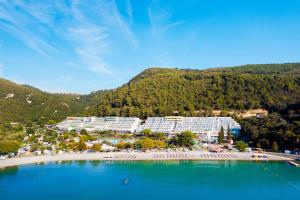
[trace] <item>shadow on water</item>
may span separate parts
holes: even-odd
[[[18,166],[15,166],[11,167],[7,167],[3,169],[0,168],[0,180],[1,178],[1,177],[8,176],[12,176],[18,173],[19,168]]]
[[[97,167],[102,163],[103,163],[103,161],[95,160],[94,161],[90,161],[90,164],[94,167],[96,168]]]
[[[83,160],[79,160],[74,162],[76,163],[80,166],[82,166],[87,165],[85,164],[89,161]]]

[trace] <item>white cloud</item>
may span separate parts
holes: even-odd
[[[85,15],[79,9],[80,5],[78,1],[74,1],[71,9],[72,15],[75,21],[76,22],[74,26],[68,28],[68,32],[66,36],[68,37],[77,54],[82,65],[87,66],[91,70],[95,72],[105,73],[107,74],[111,74],[111,72],[108,68],[108,64],[106,62],[104,57],[107,53],[108,49],[107,44],[107,39],[109,36],[105,27],[91,23]]]
[[[31,34],[30,33],[15,26],[8,25],[4,25],[3,24],[2,29],[8,31],[30,48],[37,52],[45,57],[49,58],[49,52],[59,52],[56,48],[43,39],[38,37],[36,37]]]
[[[43,38],[41,34],[37,34],[29,26],[35,23],[28,14],[28,10],[25,8],[20,11],[16,10],[16,8],[20,8],[16,2],[10,2],[2,1],[0,4],[0,19],[5,20],[1,24],[1,29],[12,34],[16,38],[21,41],[30,48],[48,58],[49,52],[58,52],[58,49],[52,45],[49,41],[47,41]]]
[[[127,0],[126,3],[126,12],[130,21],[130,23],[133,23],[133,12],[130,0]]]
[[[148,8],[148,15],[150,22],[151,26],[152,36],[154,38],[158,37],[165,32],[174,27],[183,23],[184,21],[182,20],[171,22],[172,12],[165,8],[165,9],[160,8],[157,3],[157,5],[156,6],[157,1],[151,1],[151,2]]]
[[[117,31],[121,33],[132,46],[132,47],[137,48],[138,46],[137,40],[135,35],[131,28],[129,23],[132,22],[132,8],[130,3],[128,0],[126,11],[128,16],[126,17],[122,15],[121,14],[115,2],[116,1],[101,1],[101,3],[97,4],[95,7],[98,12],[99,17],[100,15],[99,22],[101,23],[111,30],[115,29]]]
[[[27,14],[46,25],[50,25],[51,24],[53,20],[53,16],[55,13],[57,9],[54,4],[49,4],[51,3],[47,2],[46,1],[41,4],[34,2],[36,3],[20,1],[16,1],[15,4],[18,7],[27,12]]]
[[[82,64],[88,66],[90,70],[97,72],[103,72],[108,74],[112,73],[108,70],[108,66],[103,57],[106,53],[107,45],[105,41],[108,36],[104,29],[88,24],[84,25],[80,25],[69,29],[69,34],[72,40],[73,46],[74,44],[75,51],[79,57]]]
[[[128,43],[133,48],[137,48],[138,44],[134,33],[131,28],[132,24],[132,9],[130,0],[127,0],[125,8],[125,14],[122,15],[115,1],[96,1],[92,5],[84,1],[72,0],[62,3],[62,1],[47,1],[37,2],[29,0],[27,1],[10,1],[0,0],[0,30],[7,32],[23,43],[31,49],[45,57],[53,58],[64,51],[60,50],[65,48],[60,45],[66,42],[72,47],[79,63],[92,71],[100,73],[111,74],[112,69],[106,59],[107,55],[112,49],[109,47],[112,39],[112,35],[117,36],[121,35]],[[61,18],[58,23],[56,19],[57,15]],[[56,39],[60,42],[56,42],[52,38]]]
[[[76,24],[72,26],[68,29],[68,37],[70,35],[71,43],[82,64],[88,66],[89,69],[96,72],[102,72],[108,74],[112,74],[110,67],[105,58],[111,51],[109,44],[111,36],[114,32],[121,33],[133,48],[137,48],[138,45],[134,34],[130,27],[128,21],[130,21],[132,17],[132,12],[130,2],[128,2],[127,11],[128,19],[121,15],[115,1],[107,1],[95,2],[94,6],[88,8],[88,11],[94,12],[96,18],[92,20],[85,14],[84,9],[79,1],[73,1],[71,7],[71,14]]]

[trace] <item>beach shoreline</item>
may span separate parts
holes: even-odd
[[[24,157],[10,158],[4,160],[0,160],[0,168],[12,167],[13,166],[24,165],[38,163],[56,162],[63,161],[97,161],[95,160],[104,161],[161,161],[182,160],[186,160],[221,161],[282,161],[289,161],[294,160],[287,157],[275,155],[267,154],[242,152],[228,153],[212,153],[200,151],[192,151],[190,152],[131,152],[129,153],[125,152],[93,153],[69,153],[50,155],[44,155]],[[264,157],[258,157],[258,155],[268,155]],[[256,158],[251,156],[256,155]]]

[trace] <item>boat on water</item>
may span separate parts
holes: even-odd
[[[129,179],[128,178],[124,178],[126,179],[122,179],[124,180],[122,181],[124,185],[127,185],[129,183]]]

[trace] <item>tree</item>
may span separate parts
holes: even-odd
[[[231,143],[230,142],[232,139],[231,130],[230,132],[230,128],[228,125],[227,132],[227,143]]]
[[[237,149],[243,152],[245,151],[248,146],[248,144],[242,141],[237,141],[236,144]]]
[[[141,133],[145,136],[150,136],[151,132],[151,130],[149,129],[144,129],[144,131],[143,129]]]
[[[92,149],[92,150],[97,151],[101,151],[101,145],[99,144],[93,144]]]
[[[134,146],[130,143],[129,142],[125,143],[125,149],[130,149]]]
[[[18,150],[20,146],[20,143],[17,142],[13,140],[3,140],[1,141],[0,142],[0,154],[16,153]]]
[[[194,143],[194,138],[196,137],[195,134],[194,134],[190,131],[185,131],[181,133],[176,136],[175,141],[176,144],[181,147],[192,147]]]
[[[167,145],[164,141],[160,140],[156,140],[152,141],[154,142],[154,147],[160,149],[166,148]]]
[[[164,133],[160,132],[156,133],[152,133],[151,136],[153,139],[158,140],[166,140],[166,135]]]
[[[223,144],[224,142],[224,129],[222,126],[218,136],[218,142],[219,144]]]
[[[83,151],[87,149],[87,147],[85,143],[83,142],[79,142],[76,147],[76,150],[81,151]]]
[[[39,145],[35,144],[32,144],[30,150],[32,152],[37,151],[39,149]]]
[[[120,143],[119,141],[116,145],[117,148],[123,150],[121,149],[125,149],[125,145],[126,143],[122,141]]]
[[[26,130],[26,134],[31,135],[35,133],[35,130],[32,128],[27,128]]]
[[[81,135],[80,137],[80,141],[83,142],[87,141],[88,139],[87,135]]]
[[[48,124],[51,125],[55,125],[57,122],[54,120],[48,120]]]
[[[276,141],[273,141],[272,145],[272,149],[277,152],[278,150],[278,146]]]
[[[23,131],[23,126],[19,125],[18,125],[12,129],[16,130],[14,131]]]
[[[68,132],[73,136],[71,137],[77,137],[78,135],[76,131],[72,131]]]
[[[82,129],[80,132],[81,135],[87,135],[88,133],[86,129]]]
[[[153,149],[154,147],[154,143],[152,139],[150,138],[146,138],[142,140],[141,143],[141,148],[145,150],[149,149]]]

